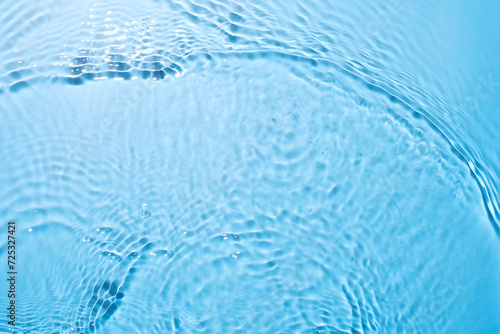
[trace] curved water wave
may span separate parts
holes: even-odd
[[[0,79],[4,91],[15,92],[46,81],[79,85],[87,81],[111,79],[118,80],[144,79],[163,80],[184,75],[189,68],[197,68],[196,58],[209,59],[215,56],[223,59],[244,57],[283,58],[308,63],[312,66],[322,63],[324,67],[321,77],[339,70],[346,74],[355,76],[377,91],[406,105],[409,113],[424,115],[434,129],[442,133],[456,152],[474,174],[481,189],[485,207],[490,215],[495,231],[499,232],[500,207],[496,190],[500,184],[495,172],[495,162],[482,155],[479,150],[461,139],[465,134],[453,125],[461,121],[462,104],[455,105],[453,93],[440,96],[419,77],[420,73],[432,73],[420,63],[400,69],[410,73],[391,75],[386,59],[410,49],[413,45],[403,43],[400,50],[393,49],[388,41],[384,41],[380,33],[398,21],[397,14],[405,11],[404,4],[397,1],[379,8],[357,9],[371,14],[370,19],[356,28],[356,20],[331,9],[323,13],[317,13],[320,4],[312,2],[309,8],[295,4],[297,11],[274,4],[239,4],[232,2],[225,4],[209,1],[204,3],[184,2],[158,2],[153,6],[132,6],[125,8],[117,3],[110,3],[105,6],[94,4],[73,6],[63,10],[63,1],[57,1],[18,11],[11,21],[29,19],[24,25],[9,26],[11,38],[2,50],[10,61],[4,65],[5,73]],[[60,35],[64,30],[63,45],[34,39],[36,32],[42,26],[50,36]],[[61,12],[74,16],[64,22],[69,29],[59,27],[60,21],[55,22],[54,15]],[[394,40],[400,39],[403,31],[395,31]],[[32,49],[43,50],[40,55],[32,53]],[[286,17],[291,11],[294,16]]]

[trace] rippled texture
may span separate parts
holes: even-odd
[[[498,67],[500,7],[497,3],[458,2],[418,3],[400,1],[363,3],[219,1],[72,2],[57,0],[39,3],[5,1],[1,4],[0,89],[0,186],[0,218],[18,223],[18,333],[500,333],[499,152],[498,144],[500,71]],[[6,232],[2,227],[0,257],[6,259]],[[1,280],[0,305],[6,305],[6,282]],[[2,319],[0,332],[11,330]]]

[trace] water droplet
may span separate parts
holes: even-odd
[[[142,217],[147,218],[151,216],[151,212],[147,206],[147,204],[143,204],[140,210],[139,209],[139,213]]]

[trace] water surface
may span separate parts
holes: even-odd
[[[293,1],[280,3],[229,1],[68,2],[57,0],[38,4],[8,1],[1,4],[4,39],[0,48],[1,174],[0,217],[18,223],[18,333],[495,333],[500,332],[499,152],[497,132],[500,72],[497,65],[499,9],[497,3],[445,2],[438,4],[396,1],[349,4]],[[6,257],[6,233],[2,232],[1,256]],[[1,332],[11,330],[2,321]],[[2,306],[9,301],[0,293]]]

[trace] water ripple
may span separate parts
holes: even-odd
[[[2,34],[7,37],[1,46],[0,103],[3,118],[0,127],[0,151],[5,158],[0,175],[2,189],[0,216],[18,221],[20,238],[19,329],[26,332],[99,333],[232,332],[268,333],[303,332],[319,333],[468,332],[500,327],[493,314],[496,307],[499,218],[497,156],[478,141],[469,140],[477,126],[473,114],[457,112],[468,74],[461,76],[421,50],[444,42],[437,23],[410,3],[326,4],[320,1],[277,3],[234,1],[166,1],[89,3],[66,3],[56,0],[42,4],[1,3]],[[420,20],[414,28],[405,23],[410,18]],[[0,256],[5,256],[6,244],[0,244]]]

